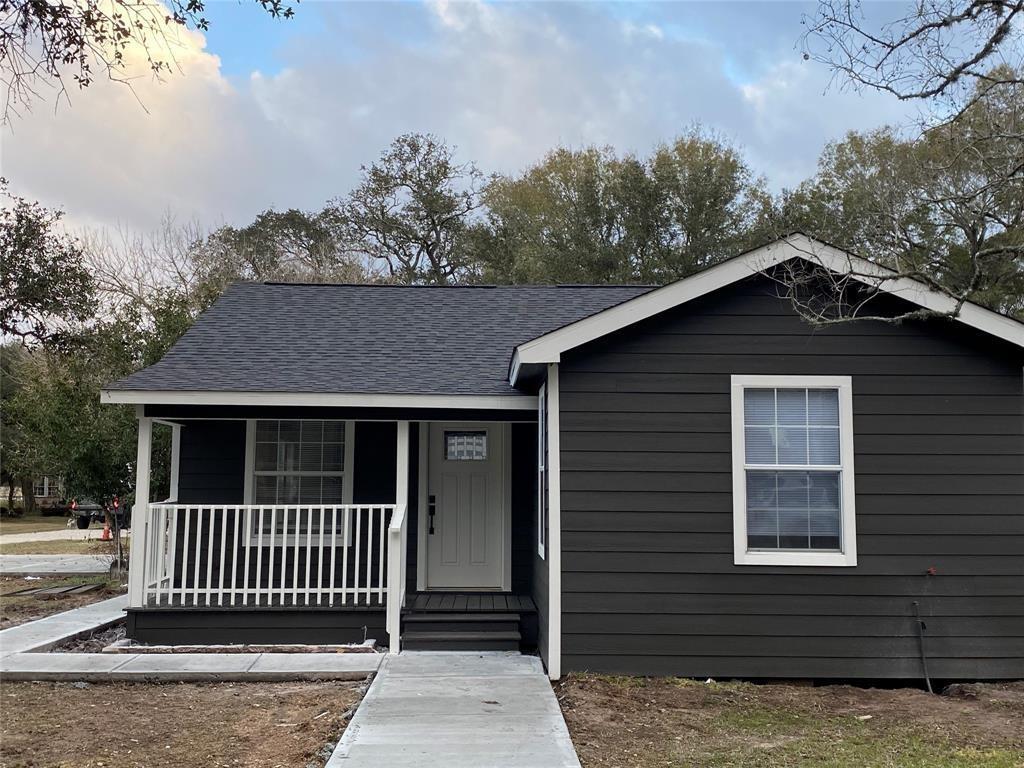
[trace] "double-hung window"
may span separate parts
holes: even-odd
[[[851,382],[849,377],[732,376],[732,432],[734,524],[734,560],[735,564],[850,566],[856,565]]]
[[[252,429],[252,504],[271,507],[300,507],[288,515],[278,512],[274,517],[279,534],[306,534],[311,519],[314,534],[319,531],[319,514],[306,512],[309,506],[346,504],[351,500],[351,477],[352,449],[351,422],[327,420],[256,420]],[[270,517],[264,513],[264,527],[269,533]]]

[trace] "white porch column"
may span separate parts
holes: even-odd
[[[172,424],[171,454],[169,499],[177,502],[180,471],[180,443],[182,426],[179,424]]]
[[[409,485],[409,421],[398,421],[397,427],[396,478],[396,504],[408,504]]]
[[[139,415],[139,421],[135,493],[135,501],[132,511],[132,515],[128,594],[130,607],[144,607],[145,553],[149,521],[148,506],[150,491],[152,433],[152,418]]]
[[[393,532],[389,534],[388,593],[387,615],[389,619],[387,625],[389,636],[389,653],[396,654],[400,652],[401,613],[405,592],[404,583],[406,579],[408,513],[409,475],[409,421],[398,421],[397,426],[396,455],[396,478],[395,509],[393,521],[402,515],[401,535],[397,538]]]

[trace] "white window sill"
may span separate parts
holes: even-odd
[[[857,565],[856,553],[833,552],[789,551],[745,551],[735,553],[734,565],[788,566],[847,567],[853,567]]]

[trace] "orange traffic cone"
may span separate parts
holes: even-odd
[[[112,539],[111,530],[110,526],[109,521],[105,520],[103,530],[99,541],[111,541]]]

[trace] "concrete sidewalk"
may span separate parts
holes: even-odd
[[[123,595],[26,623],[0,631],[0,658],[29,651],[44,651],[68,639],[87,633],[105,628],[125,618],[124,610],[127,606],[127,595]]]
[[[73,527],[56,530],[30,532],[7,534],[0,534],[0,545],[41,541],[68,540],[76,541],[99,540],[102,535],[102,527],[98,527],[82,530]],[[130,532],[122,530],[122,536],[127,538]]]
[[[106,555],[72,555],[68,554],[44,555],[24,555],[0,554],[0,575],[9,576],[69,576],[102,574],[110,571],[111,557]]]
[[[261,682],[304,680],[362,680],[377,669],[384,656],[374,653],[208,653],[133,654],[117,653],[18,653],[0,657],[0,678],[6,681],[31,680],[110,682],[116,681]]]
[[[387,657],[333,754],[326,768],[398,768],[441,765],[452,768],[581,768],[565,723],[539,658],[500,653],[408,653]]]

